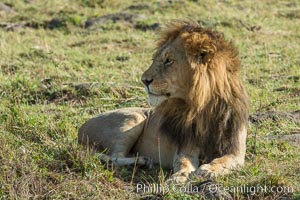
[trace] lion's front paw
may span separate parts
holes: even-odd
[[[203,164],[197,169],[196,174],[199,176],[211,178],[213,178],[217,176],[222,174],[226,174],[228,171],[229,170],[225,168],[221,165],[217,164]]]
[[[213,165],[208,164],[204,164],[202,165],[197,169],[196,174],[200,176],[205,177],[212,178],[216,176],[216,174],[213,167],[211,166]]]
[[[188,174],[182,172],[178,172],[174,174],[165,182],[169,185],[181,184],[187,182],[188,178]]]

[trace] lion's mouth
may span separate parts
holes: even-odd
[[[157,94],[149,91],[147,92],[150,97],[150,95],[153,96],[161,97],[162,96],[169,97],[172,95],[170,93],[162,94]]]
[[[149,97],[151,96],[154,97],[164,97],[169,98],[171,95],[172,94],[168,92],[164,93],[162,91],[158,93],[154,92],[148,87],[146,85],[145,90],[146,92]]]

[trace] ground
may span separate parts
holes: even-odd
[[[151,184],[162,183],[169,176],[169,172],[157,167],[151,170],[136,168],[111,169],[100,162],[96,154],[77,144],[77,130],[88,119],[102,112],[118,108],[139,106],[148,107],[147,98],[140,80],[141,74],[150,65],[158,30],[171,19],[191,19],[207,27],[211,27],[221,32],[238,47],[242,63],[241,76],[250,95],[251,114],[249,132],[247,142],[246,165],[242,169],[231,174],[217,179],[215,183],[231,189],[244,186],[248,188],[259,186],[278,189],[285,187],[290,189],[285,196],[296,199],[300,197],[299,113],[300,103],[300,1],[268,0],[263,1],[205,0],[150,0],[146,1],[88,0],[64,1],[56,0],[47,1],[31,0],[1,0],[0,5],[0,138],[0,199],[97,199],[105,197],[115,199],[141,198],[148,194],[135,192],[137,185],[142,183]],[[263,191],[244,191],[234,192],[230,190],[230,194],[236,199],[276,199],[285,192]],[[197,198],[197,194],[175,190],[168,193],[152,192],[152,198],[176,199],[181,198]]]

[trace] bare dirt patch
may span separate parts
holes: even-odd
[[[250,122],[254,123],[258,123],[263,121],[266,120],[273,120],[275,121],[281,118],[282,119],[286,119],[296,123],[299,123],[300,121],[300,110],[295,110],[297,111],[289,112],[271,111],[263,112],[259,112],[252,114],[249,118]]]
[[[296,87],[282,86],[284,87],[281,87],[274,89],[274,91],[279,92],[287,92],[291,94],[293,96],[300,96],[300,88]]]
[[[280,135],[266,137],[270,140],[283,141],[284,141],[288,143],[293,146],[300,148],[300,130],[298,131],[296,131],[289,135]]]
[[[125,13],[121,12],[120,13],[116,13],[105,15],[98,17],[86,20],[85,23],[85,28],[91,28],[97,25],[101,25],[111,22],[115,23],[121,21],[121,22],[125,22],[132,25],[134,24],[136,20],[145,18],[145,16],[143,15],[129,13]]]
[[[142,3],[140,4],[135,4],[131,5],[128,7],[126,8],[129,10],[137,10],[150,9],[150,6],[147,4]]]

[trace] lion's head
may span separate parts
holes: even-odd
[[[235,116],[234,123],[247,120],[247,111],[248,107],[247,96],[239,77],[240,62],[237,51],[231,42],[225,40],[224,35],[210,29],[206,29],[194,23],[177,21],[169,24],[162,33],[156,51],[153,56],[153,62],[149,68],[143,74],[142,79],[148,94],[150,104],[156,106],[156,110],[162,113],[164,117],[162,124],[162,129],[173,129],[173,137],[180,143],[187,141],[194,140],[199,134],[212,126],[213,120],[222,120],[226,117],[231,120],[231,116]],[[184,134],[181,132],[193,132],[190,134]],[[233,123],[232,128],[236,128]],[[224,122],[226,126],[226,118]]]
[[[218,96],[226,100],[230,100],[231,91],[232,93],[230,82],[233,77],[238,75],[240,65],[236,50],[230,42],[225,41],[223,35],[215,31],[203,28],[198,25],[185,22],[173,22],[168,25],[165,31],[162,32],[157,49],[153,56],[153,62],[147,71],[144,72],[142,79],[147,91],[149,98],[149,103],[154,106],[157,106],[165,100],[172,98],[177,98],[185,100],[188,104],[194,104],[194,106],[201,107],[205,106],[213,96]]]

